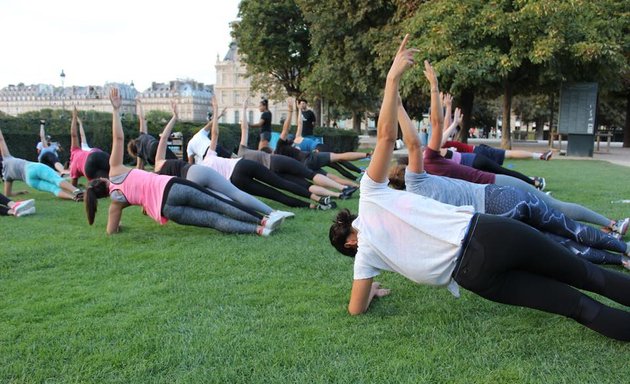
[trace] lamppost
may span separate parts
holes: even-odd
[[[62,68],[62,70],[60,74],[60,76],[62,88],[61,92],[62,104],[62,115],[61,115],[63,118],[63,114],[65,111],[65,99],[64,84],[66,76]]]

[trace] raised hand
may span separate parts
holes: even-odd
[[[109,94],[110,101],[114,109],[114,110],[118,110],[121,107],[122,101],[118,88],[111,88],[110,91],[110,96]]]
[[[451,108],[452,106],[452,102],[453,98],[451,94],[447,93],[445,93],[443,97],[443,105],[448,108]]]
[[[171,107],[173,114],[173,116],[177,118],[178,116],[177,104],[175,100],[171,100]]]
[[[463,119],[463,115],[460,108],[456,108],[454,113],[454,117],[453,121],[456,125],[460,125]]]
[[[412,48],[406,48],[407,43],[409,38],[409,34],[406,34],[401,43],[398,50],[388,74],[388,77],[399,79],[406,70],[411,67],[414,63],[413,55],[419,50]]]
[[[78,111],[76,107],[76,106],[77,105],[73,106],[72,117],[72,119],[77,119],[78,115]]]
[[[293,97],[287,97],[286,101],[287,105],[289,111],[292,112],[295,105],[295,101]]]
[[[424,72],[425,76],[429,82],[432,88],[436,88],[437,90],[438,83],[437,76],[432,66],[427,59],[423,62],[425,67]]]

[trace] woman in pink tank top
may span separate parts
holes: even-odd
[[[108,196],[112,197],[107,224],[107,234],[119,233],[123,208],[133,205],[142,206],[147,215],[162,225],[170,220],[180,224],[214,228],[222,232],[235,233],[255,233],[266,237],[282,222],[283,216],[263,216],[256,212],[250,211],[236,203],[221,197],[187,180],[175,177],[150,173],[142,170],[129,168],[123,164],[124,144],[124,136],[119,111],[121,104],[121,98],[117,88],[110,90],[110,98],[113,108],[112,134],[113,138],[112,151],[109,162],[109,179],[99,178],[90,181],[86,194],[86,209],[89,225],[93,224],[97,207],[97,199]],[[177,117],[175,112],[173,119]]]

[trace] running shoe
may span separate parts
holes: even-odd
[[[546,184],[545,178],[541,177],[534,177],[533,179],[535,183],[535,186],[538,190],[543,191],[544,191]]]
[[[316,207],[317,210],[321,210],[326,211],[324,210],[329,210],[337,208],[337,204],[333,201],[329,201],[331,202],[328,204],[318,204]]]
[[[295,213],[287,211],[275,210],[271,213],[274,214],[281,215],[285,218],[291,218],[295,217]]]
[[[617,220],[613,226],[612,225],[612,230],[616,233],[620,235],[620,238],[624,236],[628,230],[628,228],[630,224],[630,218],[625,218],[623,219]]]
[[[319,202],[319,204],[327,205],[331,203],[331,201],[332,201],[330,196],[323,196],[325,197],[321,197],[318,202]]]
[[[551,159],[553,155],[553,151],[551,150],[549,150],[541,154],[540,159],[543,160],[547,161]]]
[[[342,195],[345,196],[347,197],[345,198],[350,198],[354,192],[355,192],[360,188],[352,186],[346,186],[342,191]]]
[[[35,200],[34,199],[31,199],[27,200],[16,202],[12,209],[14,210],[15,216],[19,216],[21,212],[27,210],[31,208],[34,208],[35,204]]]
[[[273,230],[277,229],[277,227],[281,225],[285,217],[281,215],[274,212],[273,212],[266,216],[262,219],[261,224],[264,227],[269,228]]]
[[[16,213],[16,217],[21,217],[31,215],[36,213],[36,209],[35,206],[33,206],[31,207],[26,209],[22,209],[20,212]]]

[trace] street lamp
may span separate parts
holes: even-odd
[[[62,109],[65,113],[65,99],[64,84],[66,75],[65,74],[63,70],[63,68],[60,74],[60,76],[62,88],[61,92],[62,104]],[[63,111],[62,113],[62,118],[63,116]]]

